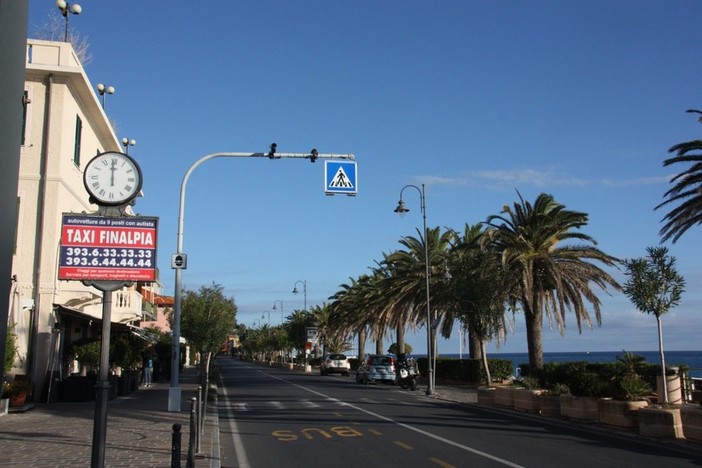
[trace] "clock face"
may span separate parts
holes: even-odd
[[[84,184],[88,192],[97,204],[111,206],[125,204],[133,199],[140,192],[142,185],[141,171],[135,160],[126,154],[115,152],[107,152],[96,155],[86,166],[84,173]]]

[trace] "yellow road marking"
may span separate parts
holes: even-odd
[[[368,433],[369,432],[375,435],[379,436],[383,435],[382,432],[378,431],[374,429],[368,429]]]
[[[399,441],[394,441],[394,444],[398,446],[407,450],[414,450],[414,447]]]
[[[455,466],[445,462],[437,458],[432,458],[429,458],[430,461],[442,467],[447,468],[455,468]]]

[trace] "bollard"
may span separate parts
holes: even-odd
[[[202,387],[198,385],[197,390],[197,400],[196,423],[196,434],[195,439],[196,443],[195,445],[196,449],[196,453],[200,453],[200,427],[202,419]]]
[[[189,444],[187,460],[186,464],[186,468],[194,468],[194,449],[196,429],[195,423],[196,411],[196,398],[192,396],[191,401],[190,424]]]
[[[172,425],[173,431],[172,435],[171,456],[171,468],[181,468],[180,460],[181,454],[181,424],[176,423]]]

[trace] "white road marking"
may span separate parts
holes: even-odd
[[[233,443],[237,459],[238,467],[241,468],[251,468],[246,453],[234,416],[232,407],[227,403],[227,411],[232,438]],[[228,393],[225,385],[222,385],[222,390],[226,400],[228,400]]]

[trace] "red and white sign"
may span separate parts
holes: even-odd
[[[58,279],[63,280],[95,280],[151,282],[156,280],[157,225],[159,218],[131,217],[114,218],[82,215],[64,214],[62,225],[59,270]]]

